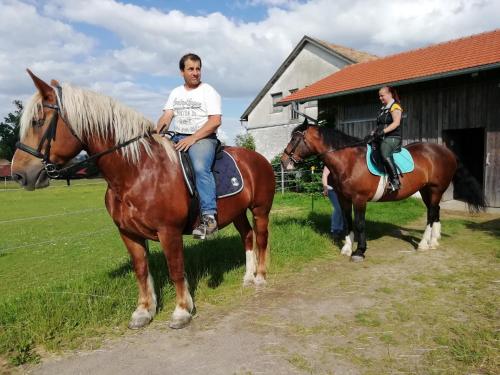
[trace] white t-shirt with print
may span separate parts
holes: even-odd
[[[207,121],[209,115],[221,115],[221,97],[213,87],[205,83],[201,83],[197,88],[189,90],[186,89],[184,85],[177,87],[171,92],[163,110],[173,110],[175,123],[174,130],[179,133],[192,134],[201,128]]]

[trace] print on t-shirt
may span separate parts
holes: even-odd
[[[190,90],[186,90],[184,86],[180,86],[174,89],[171,93],[164,108],[166,110],[173,109],[175,124],[175,131],[180,133],[189,134],[193,134],[205,124],[209,115],[222,114],[221,109],[221,100],[220,96],[210,85],[202,83],[198,88]]]

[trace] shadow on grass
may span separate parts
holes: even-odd
[[[500,238],[500,218],[496,219],[495,219],[480,223],[469,221],[466,222],[465,225],[468,229],[476,230],[485,232],[493,236]]]
[[[188,280],[191,295],[195,298],[195,292],[201,279],[208,275],[208,286],[211,288],[217,288],[224,280],[224,274],[245,264],[245,254],[240,236],[236,235],[230,237],[216,238],[212,240],[186,245],[184,252],[185,273]],[[163,291],[171,282],[168,273],[167,264],[163,252],[159,251],[149,252],[148,258],[150,271],[155,283],[155,289],[158,299],[157,303],[159,308],[163,308],[164,303],[163,298]],[[129,261],[109,273],[110,277],[121,277],[133,271],[132,265]]]
[[[412,228],[408,228],[385,222],[366,220],[366,229],[367,241],[375,240],[385,236],[390,236],[394,238],[400,239],[410,244],[416,249],[423,235],[424,229],[420,230],[416,230]],[[310,212],[306,218],[300,218],[286,217],[276,218],[273,222],[274,225],[280,225],[295,224],[301,226],[309,226],[318,233],[324,235],[328,235],[330,231],[330,215],[314,212]],[[442,233],[443,238],[448,236]]]

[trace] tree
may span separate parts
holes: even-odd
[[[235,140],[236,146],[242,147],[255,151],[256,146],[255,145],[255,140],[253,136],[249,133],[244,133],[246,134],[240,134],[235,137]]]
[[[0,124],[0,158],[4,159],[11,160],[13,156],[16,149],[16,143],[19,138],[19,134],[20,120],[23,108],[23,104],[20,100],[16,100],[12,102],[16,106],[16,110],[12,113],[9,113]]]

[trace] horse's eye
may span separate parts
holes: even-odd
[[[33,119],[32,122],[33,127],[39,127],[43,126],[44,122],[44,119]]]

